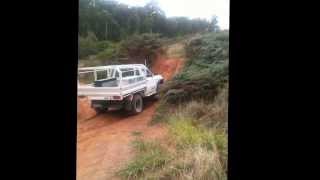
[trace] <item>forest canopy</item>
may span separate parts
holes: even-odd
[[[95,35],[98,41],[108,40],[111,41],[119,41],[128,37],[134,34],[151,33],[158,33],[166,37],[173,37],[193,33],[208,31],[215,31],[219,30],[216,16],[213,16],[210,21],[198,18],[194,19],[190,19],[186,17],[166,17],[164,11],[160,9],[156,1],[152,1],[141,7],[133,7],[111,0],[79,0],[79,36],[85,38],[91,33]]]

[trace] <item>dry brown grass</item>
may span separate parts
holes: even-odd
[[[171,58],[184,58],[185,56],[185,44],[180,42],[178,43],[177,43],[170,45],[166,48],[166,55]]]

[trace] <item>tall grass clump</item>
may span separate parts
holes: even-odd
[[[187,111],[180,111],[179,111],[169,116],[168,124],[169,130],[169,136],[168,140],[164,142],[167,146],[161,146],[154,142],[148,142],[137,140],[133,143],[135,148],[138,153],[134,160],[125,168],[119,173],[123,178],[130,179],[144,179],[183,180],[187,179],[198,180],[226,180],[227,176],[227,137],[225,133],[221,131],[216,131],[210,128],[205,128],[198,124],[196,120],[184,113]],[[165,150],[169,145],[173,151]]]
[[[223,180],[227,179],[227,175],[228,143],[227,131],[228,127],[228,85],[226,84],[221,86],[222,88],[218,90],[219,92],[213,100],[195,99],[176,106],[169,106],[170,111],[163,106],[162,112],[163,116],[158,115],[159,121],[168,123],[169,137],[168,142],[174,145],[176,156],[172,161],[156,172],[146,173],[148,177],[156,177],[164,179],[197,179],[202,180],[204,179]]]
[[[191,180],[226,180],[227,176],[221,163],[219,159],[219,154],[215,152],[208,150],[205,148],[199,146],[194,148],[188,149],[180,153],[178,158],[168,166],[158,175],[159,179],[186,180],[184,179]]]
[[[162,168],[169,162],[171,158],[169,153],[159,144],[155,142],[147,142],[140,139],[138,139],[133,142],[133,146],[134,148],[137,152],[137,154],[134,159],[130,162],[122,169],[116,174],[120,175],[122,178],[127,179],[136,179],[143,178],[146,172],[148,172],[148,173],[157,171]]]
[[[169,122],[169,128],[170,132],[174,137],[176,141],[177,147],[183,149],[190,147],[201,146],[212,150],[214,145],[214,136],[207,131],[204,131],[201,129],[192,124],[192,120],[190,120],[186,117],[172,116]]]

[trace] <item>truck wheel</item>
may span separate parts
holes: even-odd
[[[156,94],[159,94],[160,88],[160,83],[158,81],[156,89]]]
[[[133,114],[137,114],[141,112],[142,112],[143,108],[143,100],[140,94],[135,94],[131,103],[132,109],[131,107],[131,111]]]

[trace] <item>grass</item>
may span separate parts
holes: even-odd
[[[214,100],[193,100],[177,106],[172,111],[172,106],[168,106],[165,102],[161,102],[153,119],[154,123],[162,122],[167,124],[169,129],[169,138],[167,142],[175,145],[174,149],[175,153],[170,156],[175,157],[167,164],[156,172],[145,172],[146,176],[151,179],[194,179],[205,180],[209,179],[218,180],[223,180],[227,179],[227,173],[228,145],[227,141],[228,115],[228,88],[227,84],[222,86]]]
[[[219,154],[202,147],[196,147],[194,148],[188,149],[179,154],[181,154],[172,164],[162,171],[162,177],[165,179],[175,179],[182,180],[186,179],[199,180],[222,180],[226,179],[226,174],[224,171],[219,159]]]
[[[199,147],[208,151],[211,151],[215,153],[219,154],[220,163],[226,171],[227,167],[227,160],[228,152],[227,133],[225,127],[216,127],[218,126],[211,127],[207,127],[203,126],[202,122],[189,116],[184,112],[180,112],[172,115],[169,121],[169,131],[170,135],[174,138],[176,146],[177,146],[177,150],[183,151],[189,149],[193,149]]]
[[[163,122],[167,123],[172,116],[181,116],[188,117],[192,119],[202,126],[211,128],[227,130],[228,114],[228,84],[224,84],[222,88],[218,90],[219,92],[213,100],[198,99],[194,99],[188,102],[177,105],[173,105],[167,102],[165,98],[161,99],[161,100],[153,117],[151,123],[152,124]]]
[[[133,131],[131,134],[134,136],[141,136],[142,134],[142,132],[138,131]]]
[[[172,44],[167,46],[166,51],[166,55],[171,58],[184,58],[185,56],[185,54],[184,47],[186,45],[180,42],[178,43]]]
[[[156,111],[153,116],[152,119],[153,120],[149,123],[152,125],[160,122],[165,122],[168,118],[169,114],[168,112],[170,109],[170,105],[168,104],[163,100],[161,100],[158,105]]]
[[[165,114],[164,118],[158,120],[167,124],[169,130],[168,137],[161,145],[157,141],[149,142],[144,141],[138,138],[133,142],[133,146],[137,153],[134,159],[123,168],[119,173],[123,179],[129,179],[180,180],[190,179],[199,180],[227,180],[227,160],[228,156],[227,135],[227,104],[228,96],[227,86],[225,86],[216,97],[213,102],[207,102],[203,100],[194,100],[185,104],[176,107],[174,112],[169,112],[167,108],[162,109]]]
[[[193,123],[194,122],[186,117],[174,115],[169,122],[169,139],[164,143],[168,143],[173,139],[175,147],[173,151],[166,150],[165,146],[161,145],[155,141],[152,142],[144,141],[138,138],[133,142],[133,146],[137,154],[134,159],[130,162],[121,170],[117,173],[124,179],[138,179],[171,180],[169,179],[182,180],[188,179],[197,180],[227,180],[227,168],[226,161],[227,155],[226,136],[211,129],[206,129]]]
[[[207,148],[212,150],[214,145],[214,138],[213,134],[210,133],[199,128],[192,124],[192,120],[188,119],[188,117],[186,117],[172,116],[169,123],[169,131],[172,135],[176,141],[177,147],[183,149],[185,149],[191,147],[199,146]]]
[[[138,152],[136,156],[132,161],[127,164],[127,166],[120,170],[118,173],[122,178],[127,179],[138,179],[143,177],[146,171],[148,172],[152,172],[157,170],[165,166],[170,160],[170,156],[168,152],[162,147],[158,144],[154,142],[146,142],[139,139],[138,139],[133,142],[134,149]]]

